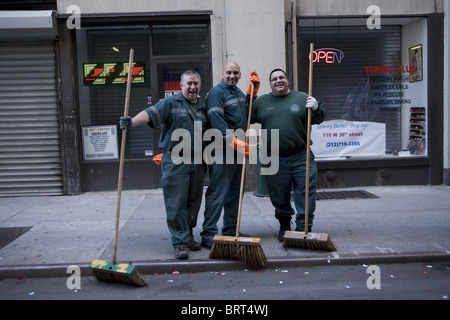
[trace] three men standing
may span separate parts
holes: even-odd
[[[218,232],[217,224],[223,209],[222,235],[234,236],[236,232],[239,197],[242,169],[242,161],[238,161],[239,153],[243,153],[248,158],[249,149],[247,144],[234,134],[239,128],[244,133],[247,129],[248,110],[250,99],[255,99],[261,82],[255,71],[251,73],[249,87],[245,95],[237,86],[242,74],[239,65],[231,61],[224,68],[221,82],[210,90],[206,98],[206,107],[201,104],[197,97],[200,91],[201,83],[200,75],[194,71],[186,71],[181,77],[181,86],[182,92],[161,100],[154,106],[147,108],[134,117],[120,118],[120,128],[139,126],[147,123],[151,127],[162,127],[159,146],[164,153],[161,160],[162,170],[162,182],[168,227],[171,233],[175,257],[179,259],[188,259],[188,250],[200,250],[200,244],[194,241],[192,231],[196,224],[203,192],[203,181],[204,177],[203,164],[194,161],[194,155],[203,150],[195,150],[199,145],[192,137],[190,147],[192,159],[190,163],[175,163],[171,151],[180,141],[172,141],[172,133],[177,129],[185,129],[194,138],[196,123],[201,123],[202,133],[206,130],[208,119],[210,125],[222,134],[221,149],[214,149],[223,157],[222,162],[215,162],[209,165],[209,184],[205,196],[205,209],[201,245],[207,248],[212,247],[214,237]],[[307,107],[312,109],[312,124],[319,124],[325,120],[326,112],[322,103],[302,92],[290,91],[288,78],[283,70],[275,69],[270,74],[269,80],[272,92],[254,100],[251,123],[261,123],[263,129],[267,130],[266,150],[271,153],[271,130],[278,130],[279,137],[277,154],[271,155],[279,157],[279,169],[275,174],[266,176],[267,187],[272,204],[275,208],[275,217],[280,221],[279,240],[283,241],[285,231],[290,230],[291,217],[296,214],[295,230],[304,231],[306,227],[311,230],[314,216],[317,175],[317,169],[312,152],[310,159],[310,180],[309,191],[305,186],[306,169]],[[305,192],[309,192],[309,225],[305,226]],[[291,191],[293,185],[296,213],[291,205]],[[251,96],[252,82],[255,87]],[[233,154],[232,159],[227,158],[229,154]]]

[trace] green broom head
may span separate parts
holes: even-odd
[[[242,261],[246,265],[261,266],[265,266],[266,262],[266,257],[260,243],[260,238],[238,237],[238,238],[230,236],[215,236],[213,240],[213,245],[210,252],[209,258],[214,259],[229,259]]]
[[[112,262],[103,260],[95,260],[91,263],[90,267],[92,270],[94,275],[98,280],[107,282],[112,283],[120,283],[142,287],[147,285],[146,281],[142,277],[135,266],[130,264],[123,263],[119,263],[113,264]]]
[[[328,235],[324,233],[309,233],[294,231],[286,231],[284,236],[284,240],[283,247],[289,247],[298,248],[312,250],[337,251],[335,246]]]

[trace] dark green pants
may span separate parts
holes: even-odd
[[[294,189],[294,200],[295,208],[297,212],[295,221],[297,230],[304,231],[305,219],[305,200],[306,156],[306,149],[289,157],[279,157],[279,171],[274,175],[269,175],[265,176],[268,192],[272,203],[275,208],[275,217],[290,217],[296,214],[291,204],[291,194],[292,186]],[[312,228],[316,204],[315,198],[317,181],[317,167],[314,160],[314,156],[311,151],[310,163],[309,198],[309,205],[308,226]]]
[[[163,190],[167,220],[167,224],[172,237],[172,245],[175,247],[188,244],[191,234],[191,230],[196,226],[198,214],[202,200],[204,176],[203,164],[174,164],[169,153],[165,153],[162,158],[161,167],[162,165],[162,177],[161,182]]]

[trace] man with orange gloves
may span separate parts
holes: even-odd
[[[214,237],[218,232],[217,223],[224,209],[222,235],[234,236],[236,232],[239,196],[242,168],[242,161],[238,161],[238,152],[244,154],[248,159],[249,155],[249,145],[235,136],[234,130],[241,129],[244,133],[247,129],[247,122],[249,101],[257,96],[260,81],[256,72],[252,72],[250,76],[250,84],[246,96],[237,86],[242,74],[238,63],[230,62],[225,65],[222,74],[222,81],[210,90],[205,101],[208,119],[212,127],[220,131],[223,137],[223,149],[214,151],[223,153],[223,163],[213,163],[208,166],[209,172],[209,184],[205,196],[205,208],[203,230],[200,234],[202,238],[201,245],[207,248],[212,247]],[[251,82],[255,83],[253,97],[250,96]],[[235,150],[225,150],[231,147]],[[233,158],[226,156],[232,154]]]

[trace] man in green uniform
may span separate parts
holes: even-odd
[[[270,74],[269,80],[272,92],[257,98],[253,106],[252,117],[252,123],[261,123],[263,129],[267,129],[267,151],[271,153],[271,130],[279,130],[279,170],[275,175],[265,175],[269,195],[272,203],[275,208],[275,217],[281,222],[278,237],[280,241],[284,240],[285,231],[290,230],[291,218],[295,213],[291,205],[291,189],[294,185],[294,199],[297,212],[295,223],[295,231],[305,231],[305,194],[307,130],[307,108],[312,108],[311,124],[320,124],[326,119],[326,112],[322,104],[312,97],[303,92],[289,90],[289,82],[285,72],[280,69],[275,69]],[[308,228],[311,229],[313,223],[315,207],[315,198],[317,178],[317,167],[314,160],[314,156],[311,152],[310,162],[309,211]]]
[[[212,248],[213,238],[218,232],[217,224],[223,208],[224,213],[223,220],[222,235],[234,236],[236,232],[239,196],[242,168],[242,161],[238,161],[237,151],[248,154],[248,148],[243,141],[236,138],[234,130],[241,129],[243,134],[247,129],[248,109],[250,98],[250,89],[245,95],[237,86],[242,74],[238,63],[230,62],[225,65],[222,74],[222,81],[210,90],[206,98],[207,115],[212,128],[219,130],[223,138],[222,148],[217,148],[215,152],[222,155],[223,163],[212,163],[209,167],[209,185],[205,195],[205,219],[203,224],[202,239],[202,245],[207,248]],[[254,98],[256,96],[259,86],[259,80],[256,73],[252,73],[252,78],[255,82]],[[232,148],[230,152],[226,149]]]
[[[180,259],[188,259],[188,250],[201,250],[200,244],[193,240],[192,229],[196,226],[198,213],[201,203],[203,189],[204,173],[202,161],[195,161],[202,152],[202,145],[195,142],[194,131],[200,130],[200,140],[207,123],[205,106],[198,101],[201,85],[201,77],[196,71],[189,70],[182,74],[180,84],[182,92],[162,99],[157,104],[146,109],[139,113],[134,117],[120,117],[120,128],[130,128],[146,124],[153,128],[161,127],[161,134],[158,146],[164,151],[161,159],[162,175],[161,183],[163,190],[167,219],[168,228],[172,236],[172,242],[175,258]],[[186,158],[186,154],[171,154],[172,150],[181,142],[172,140],[172,135],[176,129],[184,129],[187,135],[191,138],[189,143],[182,148],[182,152],[189,152],[188,161],[179,161]]]

